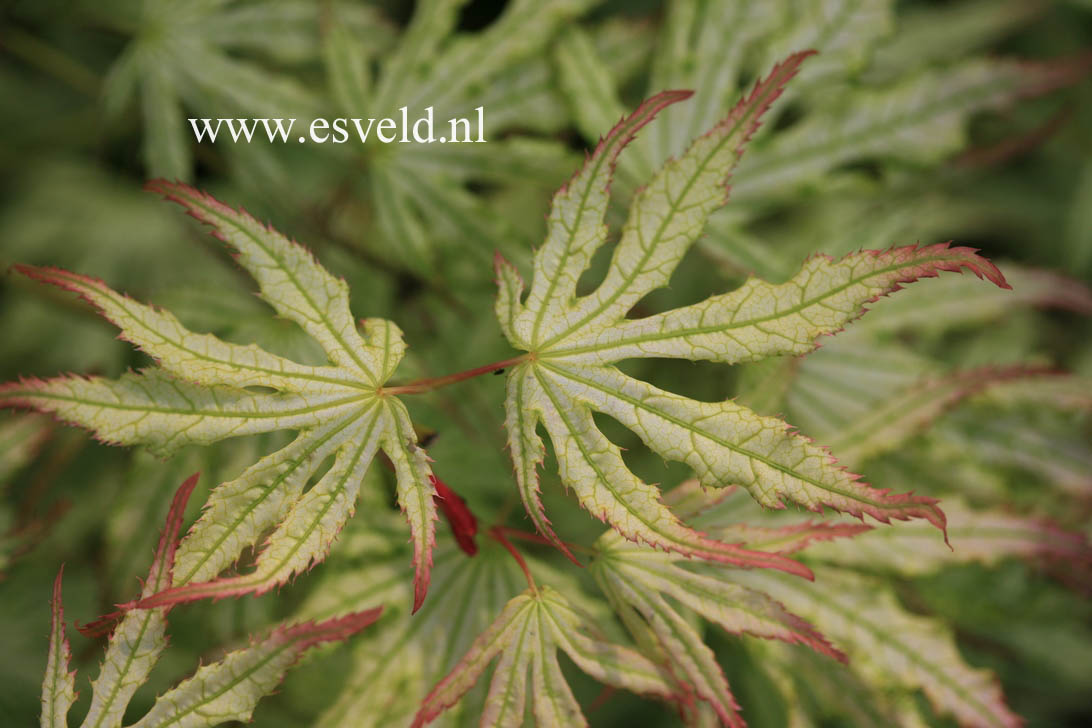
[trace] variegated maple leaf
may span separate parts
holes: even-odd
[[[763,115],[809,54],[801,51],[779,65],[721,121],[677,159],[670,161],[636,196],[604,280],[593,292],[578,297],[577,282],[608,235],[604,222],[613,167],[621,150],[660,109],[689,97],[689,92],[665,92],[650,99],[606,135],[579,173],[554,199],[546,242],[536,255],[531,290],[524,302],[522,280],[514,267],[498,257],[498,317],[510,343],[528,353],[508,374],[506,426],[520,492],[537,530],[565,551],[547,520],[539,497],[537,468],[545,450],[536,428],[541,422],[552,440],[563,483],[574,490],[582,505],[628,538],[673,551],[719,561],[760,565],[755,554],[706,538],[684,525],[661,501],[659,490],[631,473],[617,448],[597,428],[592,413],[604,413],[632,430],[659,456],[688,464],[706,486],[742,485],[765,507],[782,508],[787,500],[819,512],[825,506],[861,517],[866,514],[880,520],[924,518],[942,528],[945,520],[934,499],[873,489],[835,463],[827,451],[791,431],[782,420],[760,416],[736,402],[699,402],[662,390],[619,371],[614,362],[634,358],[677,358],[733,363],[812,351],[819,336],[835,333],[862,313],[866,304],[914,280],[964,268],[1005,288],[1001,272],[970,249],[937,245],[855,253],[836,261],[820,256],[810,259],[793,279],[779,286],[751,278],[739,289],[692,305],[643,318],[628,318],[632,308],[650,292],[667,284],[675,267],[700,234],[709,215],[726,201],[726,182]],[[802,573],[794,561],[766,555],[761,564]]]
[[[1006,706],[996,678],[992,672],[970,666],[963,660],[947,627],[938,621],[909,613],[899,604],[893,592],[880,581],[844,570],[817,568],[817,582],[824,586],[816,589],[798,579],[781,579],[768,572],[739,573],[738,578],[741,583],[769,594],[813,623],[849,656],[852,668],[867,679],[869,686],[886,688],[892,692],[922,690],[939,714],[951,715],[963,726],[1004,728],[1022,725],[1023,721]]]
[[[527,694],[527,670],[531,670],[532,709],[537,726],[584,726],[587,722],[561,670],[555,653],[560,648],[584,671],[603,683],[639,693],[669,698],[675,696],[670,677],[663,669],[631,649],[607,641],[592,622],[558,592],[548,587],[532,587],[509,602],[490,627],[477,638],[461,661],[426,697],[412,725],[421,728],[457,702],[474,684],[496,657],[501,656],[492,678],[480,722],[484,726],[519,726],[523,723]]]
[[[347,284],[327,272],[304,248],[250,217],[186,186],[153,181],[148,187],[183,205],[196,218],[212,226],[259,285],[260,295],[278,314],[299,324],[323,349],[330,364],[310,367],[267,352],[254,345],[241,346],[187,330],[173,315],[116,293],[100,281],[56,269],[19,268],[25,274],[79,293],[121,329],[121,336],[152,356],[160,365],[111,380],[70,376],[47,380],[26,380],[0,388],[0,406],[34,407],[92,430],[103,441],[116,444],[142,444],[165,456],[188,444],[207,444],[234,436],[282,430],[299,431],[293,442],[256,462],[235,479],[214,489],[203,515],[180,546],[173,589],[140,602],[142,607],[269,590],[323,559],[342,525],[351,516],[363,475],[380,450],[390,459],[398,478],[397,498],[408,520],[414,546],[415,609],[421,605],[428,587],[436,514],[432,473],[403,403],[383,390],[406,349],[399,328],[385,319],[367,319],[358,327],[350,311]],[[217,580],[218,575],[272,528],[252,572]],[[332,456],[334,462],[313,487],[303,491],[321,465]]]
[[[259,700],[273,691],[305,650],[326,642],[344,640],[374,622],[382,613],[382,607],[347,614],[320,622],[309,621],[276,627],[266,639],[226,655],[221,661],[200,667],[194,675],[158,697],[148,712],[132,726],[143,728],[181,727],[204,728],[231,721],[248,721]],[[120,728],[133,695],[146,680],[165,649],[168,606],[112,614],[79,629],[93,635],[121,620],[112,631],[97,679],[92,682],[90,707],[81,725],[85,728]],[[74,673],[68,670],[72,652],[65,634],[61,596],[62,567],[55,580],[52,603],[53,614],[46,674],[43,684],[41,723],[42,728],[65,728],[68,714],[75,700]],[[185,508],[199,476],[193,475],[176,490],[142,594],[151,595],[170,585]]]

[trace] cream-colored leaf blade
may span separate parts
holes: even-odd
[[[676,691],[666,671],[631,648],[608,641],[599,631],[592,620],[555,589],[547,586],[541,589],[539,600],[540,609],[551,629],[553,643],[568,654],[580,669],[605,684],[642,694],[669,699],[676,697]]]
[[[372,623],[380,616],[381,608],[316,623],[304,623],[276,629],[267,639],[247,648],[230,653],[219,662],[201,667],[193,676],[159,697],[151,709],[133,728],[202,728],[232,721],[248,721],[258,701],[275,690],[287,671],[307,649],[322,643],[343,640]]]
[[[242,575],[201,582],[178,582],[176,586],[147,596],[138,603],[142,609],[210,598],[216,599],[247,594],[261,594],[285,583],[295,575],[322,561],[344,524],[353,513],[361,482],[377,451],[386,426],[385,413],[377,403],[346,427],[345,443],[338,448],[331,466],[313,487],[294,501],[285,516],[269,536],[257,558],[253,571]],[[217,545],[205,551],[218,554],[217,562],[224,560],[223,538]],[[192,534],[186,541],[196,540]]]
[[[387,424],[383,431],[381,447],[393,464],[397,479],[397,499],[409,525],[413,545],[414,583],[414,612],[420,608],[427,594],[435,537],[435,524],[437,517],[435,493],[429,459],[424,450],[417,443],[417,437],[405,405],[395,398],[387,398],[385,403]]]
[[[213,488],[201,516],[179,546],[175,576],[175,585],[209,581],[233,563],[246,548],[256,544],[261,536],[283,520],[302,492],[308,480],[326,458],[344,446],[357,428],[353,426],[361,416],[376,408],[374,403],[315,428],[300,432],[291,443],[259,460],[234,479]]]
[[[535,603],[532,597],[525,593],[511,599],[489,628],[477,637],[465,655],[450,673],[439,682],[424,700],[413,722],[414,728],[420,728],[433,720],[446,709],[454,705],[477,681],[495,657],[505,650],[535,610]]]
[[[533,342],[538,353],[550,351],[567,338],[616,324],[647,293],[666,284],[682,257],[701,233],[709,215],[727,200],[726,182],[763,115],[810,52],[801,52],[791,56],[757,84],[753,92],[739,102],[726,118],[701,137],[679,158],[668,162],[652,181],[636,195],[604,281],[594,292],[569,305],[567,300],[557,301],[567,307],[546,322]],[[533,285],[531,296],[537,295]]]
[[[262,386],[292,391],[328,394],[347,388],[361,388],[361,382],[345,371],[332,367],[306,366],[269,353],[253,345],[243,346],[225,342],[210,334],[198,334],[189,330],[170,312],[140,303],[113,290],[100,280],[58,269],[17,266],[18,270],[28,276],[76,293],[96,307],[101,314],[121,330],[121,337],[154,358],[163,369],[192,383],[241,387]]]
[[[51,604],[51,618],[50,635],[45,674],[42,685],[40,722],[41,728],[67,728],[67,714],[76,700],[75,681],[75,672],[69,670],[71,662],[71,647],[66,635],[63,609],[61,584],[63,575],[63,566],[58,572],[54,583]]]
[[[703,403],[673,394],[624,374],[612,367],[556,366],[539,361],[542,379],[549,379],[555,400],[567,403],[569,413],[590,407],[614,418],[633,431],[653,450],[666,459],[688,463],[705,486],[739,485],[747,489],[762,506],[782,509],[786,500],[819,512],[825,506],[863,518],[867,514],[884,523],[893,519],[924,518],[942,529],[945,520],[934,499],[910,495],[890,495],[860,482],[858,477],[835,463],[827,451],[794,432],[780,419],[759,416],[734,402]],[[580,452],[566,452],[563,467],[579,460]],[[608,476],[616,479],[628,476],[615,471]],[[617,457],[617,467],[628,473]]]
[[[538,469],[544,461],[545,448],[537,429],[541,418],[537,409],[527,406],[531,393],[540,391],[531,367],[517,367],[506,380],[505,425],[508,436],[508,447],[515,469],[516,482],[526,511],[537,531],[568,557],[575,561],[569,549],[555,533],[543,507],[540,494]]]
[[[613,602],[623,602],[636,611],[648,626],[658,644],[697,695],[710,704],[723,725],[740,726],[744,725],[736,702],[714,654],[692,625],[684,619],[655,591],[641,589],[638,582],[632,582],[632,576],[621,570],[611,560],[604,562],[596,561],[594,575]]]
[[[373,342],[365,343],[356,329],[356,323],[350,310],[347,284],[329,273],[302,247],[242,211],[235,210],[206,194],[184,185],[155,181],[148,188],[184,206],[192,216],[214,227],[215,235],[237,252],[237,260],[258,282],[262,297],[281,315],[294,321],[319,343],[334,365],[361,375],[365,383],[378,388],[385,378],[377,359],[382,358],[382,349]]]
[[[580,363],[597,364],[629,358],[681,358],[732,363],[748,362],[785,354],[804,354],[814,349],[820,336],[833,334],[864,313],[866,305],[914,280],[965,268],[1005,289],[1009,285],[996,267],[970,249],[941,244],[922,247],[909,246],[882,251],[861,251],[835,261],[825,256],[813,256],[791,281],[775,285],[752,277],[738,289],[686,307],[574,335],[553,347],[544,357]]]
[[[290,393],[264,394],[233,387],[199,386],[176,379],[156,368],[127,374],[114,381],[100,378],[62,377],[49,380],[25,380],[0,386],[0,405],[16,407],[28,407],[52,413],[60,419],[92,430],[99,439],[111,444],[144,444],[157,455],[167,455],[187,444],[209,444],[228,437],[315,426],[358,407],[373,395],[357,390],[342,389],[334,393],[308,396]]]
[[[575,387],[569,370],[556,370],[537,364],[524,364],[533,373],[527,377],[523,401],[511,405],[538,412],[552,441],[562,480],[576,495],[582,506],[595,516],[607,522],[627,538],[670,551],[743,566],[778,568],[803,576],[809,575],[807,569],[793,560],[760,552],[754,552],[707,538],[683,524],[663,503],[659,489],[643,481],[630,471],[623,460],[619,448],[605,437],[595,425],[586,395],[579,384]]]
[[[532,284],[525,308],[515,325],[516,336],[530,348],[537,349],[553,332],[553,325],[571,305],[580,275],[588,266],[594,253],[607,240],[607,229],[604,223],[609,197],[609,189],[615,163],[622,150],[659,111],[669,105],[690,97],[689,91],[666,91],[647,100],[631,114],[619,121],[601,141],[576,176],[555,195],[548,220],[546,241],[535,256]]]
[[[817,569],[815,584],[781,578],[771,572],[740,573],[739,582],[768,593],[813,623],[848,654],[852,668],[865,676],[873,686],[886,686],[895,690],[923,690],[939,713],[953,716],[963,725],[978,728],[1007,728],[1019,726],[1023,723],[1005,704],[995,676],[988,671],[971,667],[961,657],[949,632],[936,621],[909,613],[900,606],[893,595],[877,582],[845,572]]]

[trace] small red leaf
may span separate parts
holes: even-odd
[[[430,474],[430,479],[436,491],[435,500],[440,507],[451,528],[455,539],[462,550],[470,556],[474,556],[477,552],[475,537],[477,530],[477,519],[460,496],[435,475]]]

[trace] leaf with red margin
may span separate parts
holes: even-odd
[[[675,697],[669,677],[663,670],[634,651],[607,641],[587,618],[555,590],[544,586],[537,593],[529,590],[511,600],[490,627],[478,637],[455,668],[437,684],[425,699],[412,724],[413,728],[421,728],[452,706],[474,685],[496,657],[500,658],[493,675],[481,720],[481,726],[514,725],[522,722],[527,695],[527,670],[531,670],[532,709],[538,725],[577,726],[588,724],[561,671],[555,652],[560,648],[584,671],[599,681],[640,693],[669,698]]]
[[[846,657],[810,625],[764,593],[735,584],[728,575],[711,571],[720,568],[709,565],[700,573],[682,568],[683,557],[626,542],[615,531],[607,531],[595,544],[597,556],[592,565],[593,576],[645,653],[662,656],[683,692],[692,692],[710,705],[724,726],[742,727],[744,723],[725,676],[713,652],[706,644],[700,632],[678,609],[678,604],[733,634],[743,634],[808,646],[820,653],[844,662]],[[669,500],[694,502],[692,487],[685,484],[668,495]],[[821,537],[830,538],[855,534],[853,530],[826,529]],[[796,534],[796,549],[806,537]],[[855,525],[856,529],[869,530],[868,526]],[[751,549],[757,544],[745,543]]]
[[[996,676],[990,671],[971,667],[962,658],[948,629],[935,620],[912,614],[903,609],[891,591],[881,582],[845,571],[816,569],[817,581],[813,584],[797,579],[788,579],[769,571],[740,572],[735,578],[743,585],[766,592],[815,625],[849,656],[852,669],[867,675],[870,688],[897,691],[922,690],[939,714],[954,716],[961,725],[1019,728],[1024,722],[1005,705]]]
[[[167,645],[166,629],[168,608],[151,610],[121,611],[106,615],[78,629],[87,636],[98,636],[112,631],[98,676],[92,683],[91,703],[85,721],[87,725],[120,725],[130,701],[138,688],[145,682]],[[182,483],[174,494],[147,578],[142,587],[142,595],[150,595],[170,586],[178,541],[188,500],[198,482],[199,474],[195,473]]]
[[[77,696],[75,689],[75,671],[69,671],[72,657],[70,644],[65,634],[65,627],[62,596],[62,580],[64,568],[62,564],[54,581],[51,603],[51,617],[50,640],[45,675],[42,686],[41,705],[41,728],[67,728],[67,715]]]
[[[259,699],[274,691],[288,669],[297,662],[304,651],[319,644],[344,640],[375,622],[383,612],[381,607],[319,622],[306,622],[291,626],[280,626],[265,639],[247,648],[230,653],[219,662],[201,667],[193,676],[159,697],[151,709],[133,728],[149,728],[168,725],[180,728],[200,728],[230,721],[248,721]]]
[[[323,269],[307,250],[247,215],[185,185],[154,181],[147,187],[184,206],[192,216],[209,225],[258,283],[260,295],[280,315],[295,322],[324,349],[330,364],[310,367],[261,350],[189,331],[172,314],[116,293],[100,281],[54,269],[19,268],[27,275],[78,293],[121,329],[121,335],[155,359],[158,366],[113,380],[73,377],[23,381],[0,386],[0,406],[37,408],[90,429],[105,443],[145,445],[158,455],[169,455],[186,444],[208,444],[233,436],[289,429],[300,433],[291,444],[257,462],[236,479],[215,489],[204,514],[179,548],[175,593],[154,603],[159,606],[198,598],[266,592],[323,559],[353,508],[363,475],[374,456],[382,450],[396,468],[398,500],[409,524],[414,547],[415,584],[414,607],[419,608],[427,592],[437,512],[428,458],[419,445],[405,405],[382,390],[405,352],[399,328],[383,319],[367,319],[359,328],[350,310],[347,284]],[[215,578],[272,529],[253,573],[223,581]],[[330,455],[335,465],[313,489],[303,492],[310,478]]]
[[[835,461],[826,449],[797,434],[777,418],[762,417],[734,402],[695,402],[619,372],[614,362],[638,357],[675,358],[736,363],[814,350],[820,337],[836,333],[867,310],[868,304],[916,280],[965,269],[1003,288],[1009,286],[998,269],[971,249],[942,244],[853,253],[838,260],[814,256],[793,279],[778,286],[751,278],[740,289],[682,308],[642,318],[627,318],[631,308],[653,290],[665,284],[713,210],[724,203],[724,185],[761,118],[808,54],[799,52],[776,67],[728,117],[665,168],[636,197],[603,282],[592,293],[575,298],[576,282],[606,237],[603,219],[614,152],[665,98],[654,97],[608,136],[573,183],[554,201],[546,243],[536,254],[533,284],[524,303],[522,281],[514,267],[498,260],[498,319],[511,344],[526,351],[526,360],[509,370],[506,406],[508,439],[524,504],[540,532],[564,551],[542,512],[537,473],[545,449],[537,428],[543,424],[553,443],[563,483],[574,490],[583,506],[632,540],[707,559],[731,561],[742,556],[686,526],[660,502],[659,490],[636,477],[594,423],[593,412],[603,413],[635,432],[657,455],[689,464],[706,486],[742,485],[765,507],[783,508],[788,501],[819,512],[825,507],[882,522],[922,518],[943,530],[945,517],[933,498],[872,488]]]
[[[878,529],[849,543],[821,543],[807,552],[808,559],[842,566],[894,573],[910,577],[928,575],[953,564],[973,562],[992,566],[1007,558],[1019,558],[1030,562],[1062,566],[1074,573],[1092,574],[1092,547],[1086,534],[1066,530],[1046,519],[1009,512],[999,508],[973,508],[958,496],[945,497],[945,508],[949,521],[950,549],[920,524],[907,524],[896,529]]]

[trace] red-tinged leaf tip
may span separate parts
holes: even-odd
[[[62,563],[55,578],[53,586],[51,601],[51,607],[54,618],[54,624],[63,623],[62,581],[65,564]]]
[[[193,474],[183,482],[174,494],[158,544],[152,568],[149,573],[149,582],[156,578],[156,572],[162,568],[165,572],[166,577],[165,582],[169,584],[187,503],[200,477],[200,472]]]
[[[609,169],[612,173],[619,155],[643,127],[653,120],[658,113],[667,106],[690,98],[694,92],[690,90],[665,90],[643,101],[633,112],[619,120],[615,126],[600,140],[592,154],[587,157],[584,164],[568,182],[561,186],[555,195],[555,200],[559,199],[567,193],[572,182],[591,165],[601,163],[600,160],[605,159]]]
[[[466,504],[464,500],[440,479],[431,473],[430,479],[436,491],[434,498],[440,507],[451,528],[455,539],[461,549],[470,556],[474,556],[478,550],[475,539],[478,527],[477,520]]]
[[[383,612],[383,606],[368,610],[361,611],[319,622],[309,621],[286,627],[280,627],[272,633],[271,639],[293,644],[298,653],[321,643],[342,641],[355,634],[377,621]]]
[[[799,644],[807,646],[819,653],[832,658],[844,664],[848,664],[849,660],[846,654],[834,646],[808,621],[790,612],[781,604],[777,603],[784,612],[784,617],[790,632],[785,641],[791,644]]]
[[[419,559],[415,559],[416,563],[415,567],[414,584],[414,601],[411,614],[416,614],[422,607],[428,591],[430,580],[431,554],[428,559],[430,563],[426,565],[421,563]]]
[[[116,610],[100,617],[86,624],[81,624],[78,620],[75,624],[76,630],[84,637],[90,639],[95,639],[110,635],[116,627],[120,620],[125,615],[125,611],[120,610]]]
[[[72,656],[70,643],[65,633],[65,627],[62,588],[64,566],[62,562],[54,581],[51,598],[51,636],[50,641],[52,646],[53,636],[59,633],[61,637],[60,642],[60,650],[54,657],[58,661],[60,671],[65,672],[68,680],[74,681],[75,671],[68,670],[71,664]]]
[[[708,131],[704,136],[720,133],[726,127],[742,126],[745,130],[737,150],[737,155],[742,154],[744,147],[761,125],[764,114],[783,92],[785,85],[797,74],[802,63],[809,57],[816,54],[816,50],[804,50],[792,54],[774,67],[766,77],[757,81],[752,91],[748,96],[742,97],[725,118]]]

